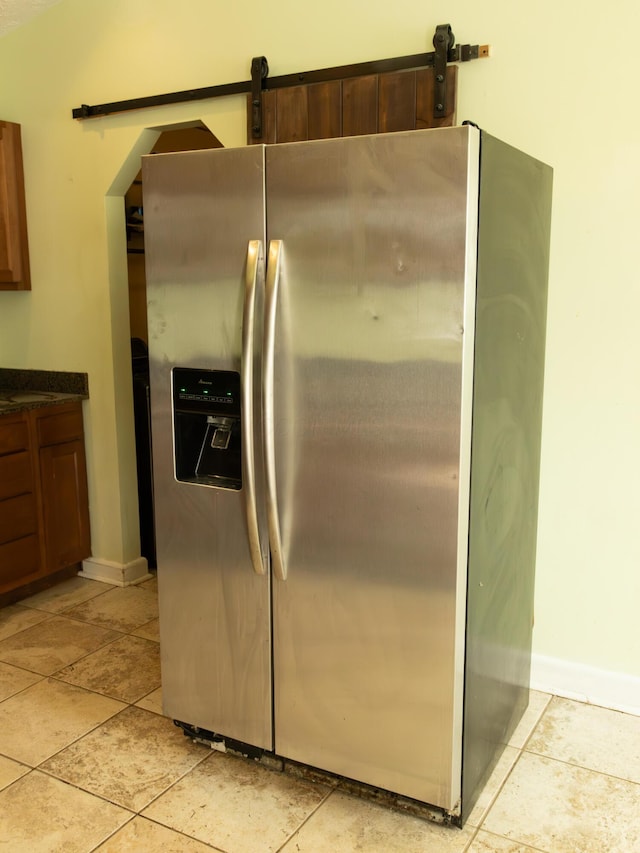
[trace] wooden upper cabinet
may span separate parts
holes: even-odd
[[[24,183],[20,125],[8,122],[0,121],[0,290],[31,290]]]
[[[455,125],[456,118],[457,65],[448,65],[446,71],[446,102],[442,117],[434,118],[435,70],[431,67],[404,71],[383,73],[270,90],[262,91],[262,135],[259,139],[252,136],[251,94],[247,100],[248,143],[276,143],[419,129]]]

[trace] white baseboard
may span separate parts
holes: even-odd
[[[141,557],[126,564],[117,563],[93,557],[83,561],[81,570],[78,574],[79,576],[123,587],[140,583],[153,577],[149,572],[146,558]]]
[[[640,677],[633,676],[613,671],[603,670],[574,662],[533,654],[531,664],[531,687],[536,690],[587,703],[640,716]]]

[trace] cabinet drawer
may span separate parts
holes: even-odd
[[[27,494],[12,498],[0,502],[0,543],[5,543],[37,532],[38,527],[37,520],[35,497],[31,494]]]
[[[39,545],[37,535],[33,535],[0,545],[0,585],[8,584],[13,581],[25,578],[38,572],[40,568]]]
[[[30,455],[26,450],[6,456],[0,456],[0,501],[4,501],[5,499],[33,491],[33,480]]]
[[[80,404],[75,404],[67,410],[56,414],[39,416],[37,420],[38,437],[39,445],[44,446],[52,445],[83,437],[83,423],[82,410]]]
[[[18,451],[27,449],[29,446],[28,428],[25,419],[12,419],[8,421],[0,421],[0,456]]]

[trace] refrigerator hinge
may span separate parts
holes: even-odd
[[[262,94],[263,80],[268,76],[268,65],[266,57],[263,56],[253,57],[251,64],[251,87],[252,109],[252,136],[259,139],[262,135]]]

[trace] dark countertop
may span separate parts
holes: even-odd
[[[0,369],[0,415],[69,402],[81,401],[89,398],[87,374],[52,371]]]

